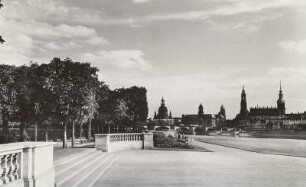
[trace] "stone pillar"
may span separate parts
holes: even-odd
[[[24,181],[24,185],[25,187],[29,187],[33,186],[33,158],[33,153],[31,145],[23,148],[23,162],[21,166],[22,168],[23,166],[22,173],[23,171],[22,176]]]
[[[153,137],[153,133],[143,133],[143,149],[153,149],[154,147]]]
[[[95,134],[95,148],[98,150],[102,150],[104,152],[110,152],[109,147],[109,134]]]

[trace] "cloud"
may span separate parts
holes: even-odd
[[[288,52],[301,54],[305,54],[306,52],[306,38],[305,40],[295,41],[283,41],[279,43],[280,47],[287,51]]]
[[[32,38],[26,35],[20,34],[21,35],[17,35],[14,37],[9,39],[10,42],[5,42],[4,44],[0,45],[0,63],[2,63],[14,65],[22,65],[30,61],[30,55],[32,55],[32,51],[33,49],[34,43]]]
[[[94,64],[100,67],[104,67],[106,66],[110,68],[118,70],[118,69],[125,70],[136,70],[147,71],[152,68],[149,62],[149,61],[144,58],[144,54],[142,51],[138,50],[113,50],[109,51],[103,50],[101,50],[95,53],[87,53],[81,54],[79,58],[83,61],[90,61]]]
[[[46,20],[54,22],[58,21],[69,20],[70,22],[75,21],[84,21],[98,18],[100,13],[96,11],[91,11],[72,6],[66,6],[63,2],[52,0],[10,0],[5,3],[5,8],[1,11],[3,11],[3,16],[8,19],[34,20],[42,20],[46,21]]]
[[[90,38],[86,40],[86,42],[92,45],[98,45],[103,46],[108,45],[111,43],[109,42],[104,38],[100,37],[96,35],[93,35],[89,37]]]
[[[235,20],[231,21],[231,20],[222,21],[218,20],[220,21],[209,20],[209,22],[211,25],[213,30],[230,31],[239,31],[249,33],[251,33],[259,31],[262,27],[262,23],[267,22],[273,21],[282,17],[283,17],[283,14],[279,13],[276,14],[268,15],[257,16],[248,18],[244,20],[238,20],[240,21]]]
[[[135,3],[146,3],[152,1],[150,0],[132,0],[134,4]]]
[[[293,1],[289,0],[272,0],[268,1],[264,0],[251,0],[247,1],[231,1],[231,5],[220,5],[213,9],[194,11],[183,12],[179,13],[161,14],[150,15],[146,17],[146,20],[151,21],[174,20],[204,20],[212,16],[225,16],[236,15],[244,13],[252,13],[259,12],[263,10],[295,6],[306,5],[306,2],[303,0],[297,0]]]

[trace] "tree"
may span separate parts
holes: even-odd
[[[72,121],[73,130],[72,138],[74,144],[75,128],[75,124],[78,120],[81,124],[84,119],[89,119],[89,124],[95,112],[98,105],[97,105],[95,97],[96,87],[98,84],[98,80],[97,75],[98,69],[94,67],[91,67],[90,63],[86,63],[74,62],[70,59],[66,59],[62,60],[58,58],[54,58],[48,66],[49,70],[48,69],[49,75],[46,77],[48,84],[46,84],[48,88],[52,93],[52,97],[54,101],[55,110],[54,114],[58,120],[63,126],[63,148],[67,147],[67,133],[66,131],[68,123]]]
[[[15,121],[20,122],[20,141],[26,141],[26,128],[31,124],[35,124],[35,129],[37,129],[37,124],[41,119],[41,111],[42,99],[44,99],[40,97],[40,91],[42,86],[40,84],[36,73],[38,68],[38,64],[32,64],[29,66],[24,65],[16,68],[15,75],[15,87],[17,95],[16,100],[17,111],[15,114]],[[37,140],[37,137],[34,138]]]
[[[137,128],[137,124],[145,122],[147,118],[148,114],[148,110],[147,95],[146,96],[147,91],[146,88],[142,87],[132,86],[134,87],[126,88],[122,88],[115,90],[115,97],[118,99],[122,99],[127,102],[126,103],[127,107],[127,112],[126,112],[129,117],[125,119],[125,125],[131,126],[134,130]]]
[[[97,126],[98,130],[98,132],[101,130],[103,134],[105,125],[111,120],[111,117],[115,107],[115,103],[114,105],[110,98],[110,93],[111,91],[108,86],[104,82],[100,81],[98,86],[96,94],[96,98],[98,105],[97,112],[95,116],[94,122]]]
[[[116,106],[114,113],[116,115],[114,116],[117,126],[116,124],[117,134],[119,131],[119,127],[124,128],[124,131],[126,131],[123,123],[124,121],[128,122],[128,121],[132,120],[132,116],[131,116],[127,114],[128,110],[127,102],[123,99],[117,99]]]
[[[7,141],[8,135],[8,129],[9,121],[11,121],[14,113],[15,113],[17,109],[16,106],[16,91],[14,83],[14,72],[16,68],[15,66],[4,65],[0,65],[0,109],[2,118],[3,128],[3,134],[7,135],[6,136],[5,138],[6,140],[4,141]]]
[[[50,96],[52,100],[53,109],[52,114],[55,118],[52,120],[59,122],[62,127],[63,144],[63,148],[67,148],[67,124],[69,119],[70,111],[70,107],[72,102],[72,98],[70,97],[69,93],[72,89],[72,84],[70,80],[70,71],[67,67],[69,62],[65,61],[61,61],[59,58],[54,58],[51,63],[47,65],[47,75],[45,78],[45,88],[51,93]]]

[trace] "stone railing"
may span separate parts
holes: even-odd
[[[22,149],[19,147],[10,147],[5,149],[0,152],[0,185],[6,184],[17,180],[20,179],[21,179],[22,171],[21,166],[22,168],[22,161],[21,163],[22,157]]]
[[[42,186],[40,185],[54,187],[54,179],[53,156],[53,143],[41,142],[23,142],[19,143],[5,144],[0,145],[0,185],[11,186],[23,187]]]
[[[95,134],[95,147],[99,150],[101,150],[107,152],[112,152],[122,150],[126,150],[131,149],[129,150],[136,149],[150,149],[154,148],[153,141],[153,134],[151,133],[124,133],[122,134]]]

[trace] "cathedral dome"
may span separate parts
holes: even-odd
[[[168,119],[168,110],[165,104],[165,101],[162,97],[161,101],[161,105],[158,110],[157,119]]]

